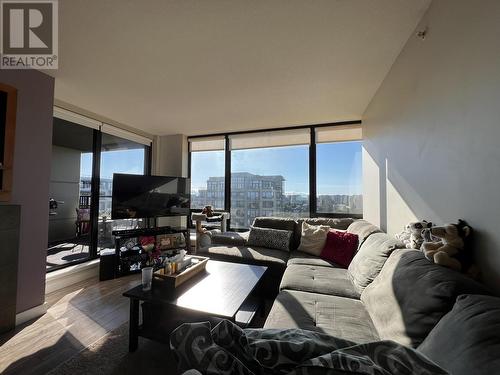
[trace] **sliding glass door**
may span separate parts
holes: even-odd
[[[53,130],[51,171],[50,183],[48,243],[46,265],[47,270],[51,270],[89,259],[91,252],[91,204],[91,181],[92,177],[94,129],[59,119],[54,117]]]

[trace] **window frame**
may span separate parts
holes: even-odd
[[[352,125],[362,125],[362,120],[354,120],[352,121],[347,121],[299,126],[294,126],[266,129],[209,134],[188,136],[188,141],[192,139],[220,136],[224,136],[225,144],[224,152],[225,156],[225,184],[224,211],[230,212],[231,206],[231,157],[230,136],[241,134],[248,134],[264,132],[283,131],[289,130],[310,129],[309,160],[309,217],[345,218],[348,217],[359,219],[363,218],[363,214],[335,213],[326,213],[317,211],[317,155],[316,128]],[[188,152],[188,177],[191,178],[191,155],[192,151]],[[232,228],[229,221],[228,227],[232,230],[239,230],[239,228]],[[201,211],[198,209],[192,209],[191,212],[196,212]]]

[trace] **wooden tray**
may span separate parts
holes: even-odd
[[[205,270],[209,258],[205,257],[197,256],[187,256],[193,259],[197,259],[198,263],[190,266],[186,268],[179,273],[177,273],[170,275],[165,275],[163,268],[157,271],[153,275],[153,283],[159,286],[169,288],[167,289],[173,290],[194,276]]]

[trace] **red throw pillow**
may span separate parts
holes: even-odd
[[[330,230],[327,235],[326,243],[320,255],[321,258],[331,261],[345,268],[347,268],[354,256],[358,246],[358,235],[351,233],[333,230]]]

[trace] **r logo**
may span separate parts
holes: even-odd
[[[2,2],[3,50],[3,54],[52,54],[52,36],[52,2],[43,2],[39,3],[33,2],[29,3],[17,2],[6,2]]]

